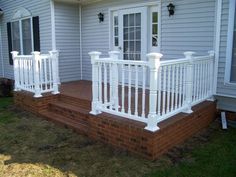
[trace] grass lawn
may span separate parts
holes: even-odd
[[[176,147],[161,157],[157,160],[152,162],[120,150],[114,149],[100,143],[92,141],[85,137],[77,134],[70,130],[55,125],[27,112],[20,110],[13,106],[12,98],[0,98],[0,177],[70,177],[74,176],[83,177],[175,177],[236,177],[236,129],[230,128],[226,131],[221,130],[218,121],[214,122],[208,129],[203,131],[183,144]]]

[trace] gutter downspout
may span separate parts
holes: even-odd
[[[83,67],[82,64],[83,66],[82,52],[83,52],[82,47],[82,11],[81,13],[82,9],[80,4],[79,6],[79,22],[80,32],[79,30],[80,36],[80,69],[81,81],[83,78],[83,70],[82,72]]]
[[[215,96],[217,92],[217,88],[218,72],[219,59],[220,45],[221,28],[222,6],[222,0],[218,0],[217,3],[217,8],[216,21],[215,28],[216,26],[215,37],[215,50],[214,48],[215,52],[215,68],[214,77],[215,75],[214,82],[214,88],[213,93]]]

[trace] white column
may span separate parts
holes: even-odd
[[[18,56],[19,52],[15,51],[12,51],[11,53],[12,55],[13,61],[14,67],[13,65],[14,69],[14,81],[15,79],[14,86],[14,91],[19,91],[19,87],[18,89],[19,83],[19,68],[17,60],[14,58]]]
[[[185,52],[184,51],[185,58],[189,60],[189,62],[187,66],[186,79],[186,100],[185,105],[186,103],[187,107],[186,111],[183,112],[187,113],[191,113],[193,112],[191,106],[192,102],[193,90],[193,54],[195,54],[195,52],[189,51]]]
[[[162,77],[157,75],[160,67],[160,60],[163,55],[159,53],[151,53],[147,55],[149,61],[150,75],[150,84],[149,103],[149,111],[147,125],[145,128],[145,129],[153,132],[159,130],[159,127],[157,126],[158,118],[156,111],[157,105],[157,101],[158,81],[158,77]]]
[[[217,80],[217,75],[213,74],[215,73],[215,59],[214,61],[215,57],[215,53],[212,49],[212,51],[208,51],[209,57],[211,58],[210,67],[210,77],[211,75],[210,80],[211,82],[209,90],[209,94],[211,94],[211,97],[208,99],[206,100],[211,101],[215,101],[215,99],[213,95],[214,91],[214,81]]]
[[[118,67],[116,63],[113,63],[113,65],[111,69],[112,69],[112,80],[113,82],[109,84],[112,84],[112,96],[113,104],[115,105],[113,105],[116,110],[118,110],[119,106],[118,90]],[[113,60],[118,60],[119,58],[120,52],[118,51],[113,51],[109,52],[109,57]]]
[[[40,75],[39,77],[40,73],[39,74],[40,67],[39,69],[40,65],[39,67],[40,56],[40,52],[32,52],[33,60],[33,65],[34,79],[35,93],[34,97],[39,98],[37,97],[42,97],[40,86]]]
[[[101,113],[101,111],[99,109],[99,100],[98,98],[99,94],[98,96],[99,90],[98,91],[99,87],[99,79],[98,81],[99,77],[98,68],[97,59],[98,61],[100,54],[101,56],[101,52],[90,52],[89,54],[91,58],[92,70],[92,111],[91,109],[90,114],[96,115]]]
[[[53,90],[52,94],[58,94],[60,93],[58,87],[58,83],[59,85],[58,80],[59,80],[58,77],[59,77],[58,74],[58,51],[54,50],[55,51],[49,51],[50,57],[52,64],[52,68],[53,84]]]

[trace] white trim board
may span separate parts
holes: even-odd
[[[52,42],[52,50],[56,50],[56,39],[55,24],[55,8],[54,1],[52,0],[50,1],[51,15],[51,28]]]
[[[236,84],[233,84],[230,82],[231,72],[232,54],[233,44],[234,26],[235,10],[236,3],[235,0],[229,0],[229,7],[228,24],[227,42],[226,56],[225,73],[224,83],[225,85],[229,84],[233,86],[236,86]]]
[[[216,94],[217,90],[218,75],[219,59],[220,44],[221,28],[221,22],[222,18],[221,20],[222,14],[222,0],[218,0],[216,3],[216,11],[215,26],[216,30],[215,31],[215,42],[214,46],[215,54],[215,63],[214,76],[215,76],[214,80],[213,93]]]

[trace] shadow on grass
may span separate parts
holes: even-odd
[[[89,140],[87,137],[79,135],[68,129],[56,126],[54,124],[44,120],[29,113],[18,109],[12,105],[12,99],[0,100],[0,177],[6,177],[15,176],[20,177],[27,176],[48,177],[60,176],[109,177],[136,177],[151,176],[155,177],[160,176],[187,176],[177,172],[182,170],[182,164],[186,164],[189,169],[193,168],[197,165],[201,169],[211,162],[204,157],[205,163],[198,160],[203,156],[209,154],[210,149],[204,150],[205,144],[213,148],[215,139],[219,143],[225,143],[222,134],[226,132],[220,131],[217,121],[208,130],[194,137],[184,144],[173,149],[156,161],[152,162],[135,156],[123,151],[119,151],[94,141]],[[223,158],[222,165],[229,159]],[[218,135],[222,138],[217,139],[214,134]],[[230,143],[232,139],[227,139],[227,143]],[[217,166],[212,167],[217,171]],[[211,152],[212,156],[216,152]],[[197,151],[201,153],[196,155]],[[212,176],[210,174],[203,176]],[[186,175],[189,177],[192,175]]]

